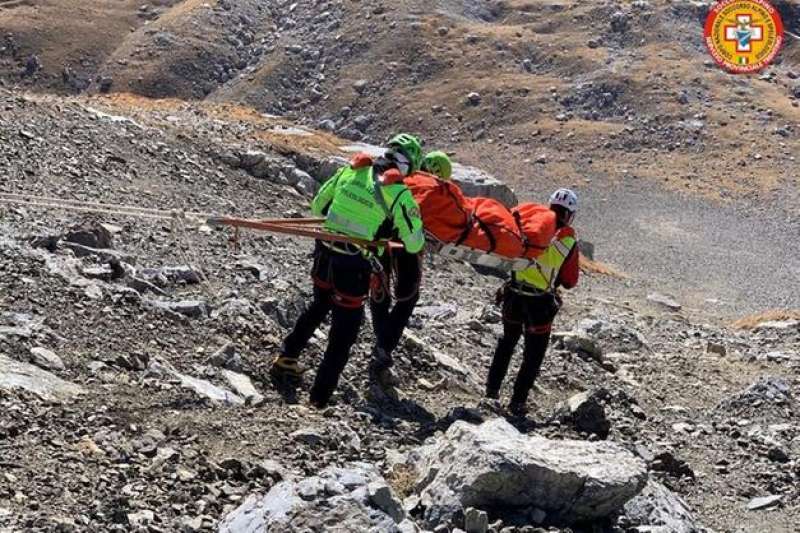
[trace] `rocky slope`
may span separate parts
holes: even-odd
[[[481,400],[480,391],[500,317],[490,303],[497,280],[479,275],[468,266],[431,258],[420,306],[398,360],[404,399],[396,403],[371,398],[364,368],[371,340],[366,326],[332,408],[319,413],[304,406],[306,383],[295,397],[269,383],[265,368],[309,292],[306,272],[310,244],[270,235],[246,234],[236,249],[229,248],[228,235],[192,219],[184,223],[108,214],[102,216],[2,204],[2,314],[0,358],[0,526],[10,530],[207,530],[237,520],[235,510],[275,487],[279,494],[300,482],[304,501],[319,501],[317,519],[336,502],[350,502],[366,522],[401,519],[434,529],[426,498],[441,485],[424,483],[425,466],[416,475],[397,454],[415,457],[426,438],[459,438],[453,422],[497,419],[500,407]],[[569,296],[529,420],[511,420],[519,431],[545,439],[612,440],[647,469],[652,484],[620,514],[571,527],[574,532],[593,527],[608,531],[667,523],[729,531],[791,531],[798,519],[797,407],[800,328],[793,320],[735,332],[664,303],[633,301],[614,296],[621,281],[589,276],[580,292]],[[341,142],[330,136],[299,135],[284,122],[276,139],[274,120],[240,108],[153,102],[149,107],[122,100],[63,100],[1,92],[2,192],[139,206],[252,216],[290,216],[303,212],[308,198],[289,176],[313,170],[323,146],[334,151]],[[497,508],[477,499],[468,523],[488,521],[495,531],[561,530],[571,521],[552,507]],[[303,480],[336,465],[352,474],[355,462],[373,465],[364,479],[369,496],[307,491],[318,482]],[[260,179],[237,167],[253,148],[274,162]],[[312,368],[325,338],[324,328],[304,360]],[[456,513],[445,520],[455,527],[466,528],[467,516]],[[197,118],[192,136],[180,124],[190,116]],[[387,509],[403,508],[403,516],[376,510],[377,500]]]
[[[797,43],[790,36],[778,63],[757,77],[731,77],[712,64],[701,43],[702,25],[709,1],[572,2],[532,0],[454,0],[385,2],[193,1],[112,2],[77,11],[66,0],[14,1],[1,4],[0,25],[5,39],[0,49],[0,80],[11,86],[59,93],[131,92],[147,96],[241,103],[353,139],[379,142],[400,128],[419,133],[429,145],[447,149],[459,160],[500,176],[525,198],[540,198],[555,186],[568,185],[578,189],[584,201],[581,232],[632,279],[623,289],[627,298],[643,298],[654,286],[671,293],[696,310],[731,319],[750,311],[793,306],[798,290],[797,251],[763,235],[795,234],[800,231],[798,182],[794,170],[798,139]],[[797,34],[800,12],[793,2],[777,1],[787,28]],[[782,284],[747,272],[775,271]]]
[[[800,249],[787,244],[800,230],[795,158],[798,146],[798,47],[791,37],[778,63],[758,77],[729,77],[711,64],[699,36],[708,2],[677,0],[582,2],[528,0],[346,1],[165,0],[77,3],[64,0],[0,0],[0,88],[0,131],[0,531],[182,531],[321,530],[550,531],[791,532],[800,520],[800,426],[798,422],[800,331],[796,313],[775,313],[731,327],[733,319],[769,308],[800,308]],[[169,211],[265,217],[302,215],[314,186],[363,141],[379,143],[401,127],[454,154],[465,189],[510,200],[540,198],[556,185],[575,186],[583,198],[578,230],[623,277],[589,276],[567,297],[529,420],[504,419],[500,405],[481,400],[482,381],[501,325],[491,299],[499,280],[480,275],[467,265],[429,258],[422,300],[399,356],[402,402],[372,398],[364,366],[372,341],[367,323],[332,408],[320,413],[305,407],[307,382],[294,395],[267,380],[266,368],[308,295],[309,242],[249,232],[238,242],[200,217],[172,218]],[[117,204],[113,212],[98,214],[8,202],[9,194]],[[800,12],[793,2],[777,1],[788,29],[797,32]],[[313,369],[325,340],[323,327],[303,363]],[[131,207],[168,210],[163,218],[128,216]],[[499,464],[494,453],[505,442],[519,443]]]

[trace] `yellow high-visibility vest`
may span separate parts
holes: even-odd
[[[577,242],[571,228],[562,228],[557,237],[545,251],[535,259],[535,266],[514,274],[514,281],[530,286],[541,291],[551,291],[557,279],[559,271]]]

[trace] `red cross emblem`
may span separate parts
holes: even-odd
[[[724,25],[724,40],[728,42],[736,42],[736,51],[740,53],[746,53],[752,50],[751,42],[756,41],[762,41],[764,38],[764,26],[760,24],[751,24],[752,18],[751,14],[744,13],[736,15],[737,25]]]

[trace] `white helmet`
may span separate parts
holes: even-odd
[[[561,188],[553,193],[550,198],[550,205],[557,205],[563,207],[573,214],[577,211],[578,205],[578,198],[575,192],[569,189]]]

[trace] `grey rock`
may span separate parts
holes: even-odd
[[[199,396],[214,402],[232,405],[243,405],[246,401],[241,397],[226,389],[217,386],[206,380],[190,376],[179,372],[166,363],[159,361],[152,361],[148,369],[153,373],[171,377],[178,380],[181,386],[185,388],[193,391]]]
[[[480,94],[476,92],[470,92],[466,97],[466,101],[468,105],[475,106],[479,105],[480,104],[482,99]]]
[[[108,93],[111,89],[114,81],[112,77],[102,77],[99,82],[98,86],[101,93]]]
[[[155,308],[175,313],[186,316],[190,318],[199,318],[208,316],[208,309],[205,302],[196,300],[170,301],[151,300],[147,302]]]
[[[241,167],[248,171],[257,165],[263,162],[267,156],[264,152],[256,151],[246,151],[246,152],[239,154],[239,158]]]
[[[220,162],[229,167],[236,169],[242,167],[242,161],[240,157],[235,153],[226,151],[216,155]]]
[[[143,526],[151,523],[155,520],[155,515],[153,511],[145,509],[134,513],[127,514],[127,518],[130,525],[135,526]]]
[[[236,394],[243,398],[247,404],[255,406],[259,405],[264,402],[264,396],[259,393],[248,376],[229,370],[222,370],[221,374]]]
[[[486,533],[488,530],[488,526],[489,522],[488,515],[485,511],[470,507],[465,510],[464,515],[465,533]]]
[[[41,368],[49,370],[64,370],[65,366],[60,357],[52,351],[42,347],[35,347],[30,349],[30,362]]]
[[[727,356],[727,350],[724,344],[717,342],[709,341],[707,345],[707,352],[723,356]]]
[[[81,245],[90,248],[100,249],[109,248],[113,248],[113,239],[111,233],[104,227],[100,224],[94,223],[88,223],[72,229],[63,236],[64,241]]]
[[[372,118],[367,115],[360,115],[354,118],[353,123],[355,127],[358,131],[363,132],[369,127],[372,122]]]
[[[65,241],[60,244],[66,248],[72,251],[76,257],[96,257],[105,262],[109,262],[126,263],[133,266],[137,261],[136,257],[130,254],[110,249],[89,247],[78,243]]]
[[[665,307],[673,311],[679,311],[682,309],[682,305],[677,302],[672,298],[668,296],[658,293],[652,293],[647,296],[647,300],[651,302]]]
[[[578,431],[596,435],[603,439],[608,436],[611,426],[602,400],[609,395],[604,389],[600,389],[577,394],[569,398],[564,406],[560,408],[558,415],[560,421],[573,427]]]
[[[741,409],[745,409],[754,405],[765,404],[775,404],[780,405],[785,404],[792,399],[791,388],[788,382],[783,378],[772,376],[763,376],[743,391],[729,398],[724,400],[718,405],[717,409],[722,410]]]
[[[492,507],[498,502],[514,507],[538,507],[548,513],[552,520],[566,523],[603,518],[617,510],[641,491],[647,480],[646,466],[643,461],[617,444],[608,442],[556,441],[537,436],[525,436],[503,419],[494,419],[477,426],[461,421],[453,423],[444,435],[416,451],[410,458],[418,474],[416,489],[420,495],[426,523],[432,525],[449,521],[468,507]]]
[[[319,446],[325,443],[326,441],[325,437],[318,432],[310,429],[300,429],[288,435],[294,440],[309,446]]]
[[[329,467],[315,476],[298,481],[284,481],[277,484],[265,496],[251,495],[237,508],[223,518],[218,527],[218,533],[262,533],[266,531],[291,531],[301,522],[307,531],[327,531],[334,525],[336,531],[379,531],[383,532],[416,531],[413,524],[405,520],[398,521],[374,503],[368,487],[372,484],[381,504],[386,504],[385,491],[389,487],[374,466],[362,463],[356,463],[341,467]],[[336,494],[332,496],[325,490],[325,486],[336,486]],[[397,500],[391,495],[390,500]]]
[[[480,383],[480,379],[472,370],[450,355],[433,347],[412,333],[406,331],[404,335],[405,343],[410,350],[421,351],[427,354],[433,360],[434,364],[438,366],[452,378],[447,380],[450,385],[460,389],[468,393],[472,393],[482,390]]]
[[[64,380],[45,370],[33,365],[14,360],[0,354],[0,389],[9,390],[22,389],[30,392],[47,401],[59,402],[72,399],[84,393],[84,388]]]
[[[766,508],[771,507],[780,503],[783,497],[784,496],[778,495],[769,495],[771,496],[759,497],[751,499],[747,505],[747,510],[758,510]]]
[[[555,332],[552,336],[555,341],[560,341],[564,348],[575,353],[582,353],[587,355],[593,359],[598,361],[602,361],[603,350],[593,338],[580,331],[574,331],[572,332]]]
[[[627,31],[629,27],[629,15],[623,12],[619,11],[612,14],[610,23],[612,31],[618,33],[623,33]]]
[[[417,307],[414,312],[416,316],[438,320],[444,320],[455,317],[457,314],[458,310],[456,306],[452,304],[445,303],[438,305],[429,305]]]
[[[227,343],[210,356],[206,363],[216,367],[223,368],[237,372],[241,372],[243,367],[242,357],[237,352],[237,348],[235,343]]]
[[[211,314],[211,318],[227,317],[250,316],[256,314],[258,310],[256,306],[249,300],[244,298],[232,298],[222,302]]]
[[[363,79],[360,79],[353,83],[353,87],[355,91],[359,94],[363,94],[365,91],[368,85],[368,81]]]
[[[367,491],[370,503],[377,508],[390,516],[396,522],[402,522],[405,518],[405,513],[401,502],[396,498],[391,489],[384,481],[371,481],[367,487]]]
[[[706,531],[697,521],[686,503],[677,495],[661,484],[651,479],[639,495],[630,500],[624,507],[624,516],[621,521],[625,527],[660,527],[670,533],[698,533]]]
[[[625,353],[639,350],[647,345],[647,340],[640,332],[630,327],[620,320],[612,317],[582,319],[578,324],[575,331],[594,340],[603,353],[610,352],[618,352]]]
[[[331,132],[336,131],[337,127],[336,123],[330,119],[324,119],[317,124],[317,128],[324,131]]]
[[[499,201],[507,207],[512,207],[518,205],[518,199],[515,193],[509,186],[485,172],[474,167],[470,167],[454,163],[453,166],[453,179],[467,196],[478,196],[492,198]]]

